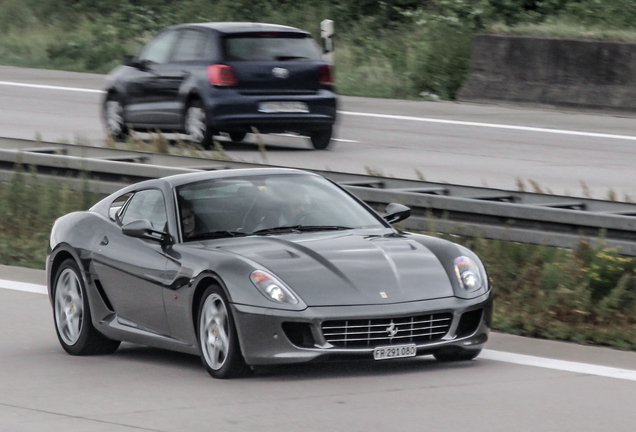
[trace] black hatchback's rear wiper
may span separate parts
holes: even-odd
[[[246,236],[246,233],[234,231],[215,231],[211,232],[207,232],[195,235],[187,238],[187,240],[196,240],[211,239],[231,237],[235,237]]]
[[[309,58],[302,56],[284,56],[280,55],[282,56],[275,56],[276,60],[280,61],[297,60],[305,60]]]
[[[263,235],[280,233],[291,232],[325,231],[346,230],[354,228],[344,226],[312,225],[313,226],[303,225],[297,225],[293,226],[285,226],[263,229],[256,231],[251,234],[256,235]]]

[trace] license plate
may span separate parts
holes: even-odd
[[[407,344],[403,345],[398,345],[390,346],[378,347],[374,349],[374,359],[377,360],[391,359],[395,358],[414,357],[417,351],[415,344]]]
[[[284,101],[274,101],[270,102],[261,102],[259,105],[258,111],[264,113],[309,113],[309,109],[306,103],[302,102]]]

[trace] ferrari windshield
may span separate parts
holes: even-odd
[[[294,231],[342,230],[358,228],[384,227],[379,218],[361,205],[344,191],[322,177],[300,174],[286,174],[282,175],[249,176],[207,180],[179,186],[177,190],[178,209],[183,241],[200,239],[238,236],[279,234]]]

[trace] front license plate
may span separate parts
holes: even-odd
[[[377,360],[391,359],[395,358],[414,357],[417,351],[415,344],[408,344],[404,345],[398,345],[392,346],[378,347],[374,349],[374,359]]]
[[[266,113],[309,113],[308,105],[304,102],[288,101],[273,101],[271,102],[263,102],[259,103],[259,112]]]

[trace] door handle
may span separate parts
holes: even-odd
[[[105,236],[104,236],[100,243],[100,245],[104,245],[104,246],[109,244],[109,241],[107,237]]]

